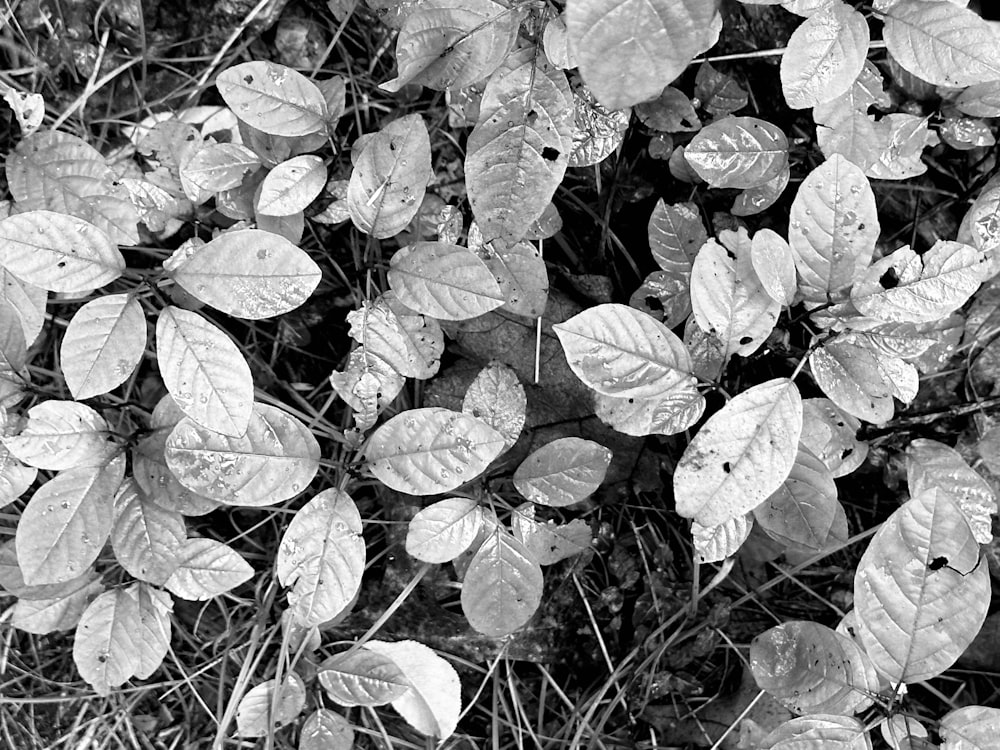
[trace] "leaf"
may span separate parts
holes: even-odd
[[[10,504],[23,495],[36,479],[38,470],[34,467],[26,466],[10,453],[4,445],[0,442],[0,508]]]
[[[730,519],[718,525],[704,526],[697,521],[693,521],[691,529],[696,558],[699,563],[707,563],[718,562],[735,555],[749,535],[753,526],[753,517],[749,514],[744,514]]]
[[[41,635],[72,629],[76,627],[85,609],[104,589],[103,584],[99,581],[88,576],[78,579],[75,588],[57,597],[46,599],[28,599],[20,598],[11,609],[10,624],[21,631]]]
[[[141,626],[137,600],[126,590],[120,588],[101,593],[85,610],[77,626],[73,647],[73,658],[81,677],[89,683],[98,695],[107,696],[113,688],[121,686],[135,674],[139,665],[140,644],[136,641]]]
[[[747,105],[749,99],[747,93],[731,75],[715,69],[709,62],[704,62],[699,67],[696,76],[694,95],[702,104],[703,108],[714,117],[724,117],[734,113]]]
[[[233,66],[220,73],[216,80],[216,86],[224,101],[241,120],[267,134],[290,137],[303,136],[324,131],[326,127],[326,103],[320,89],[311,81],[293,69],[267,61],[254,61]]]
[[[761,285],[771,299],[784,306],[789,306],[793,303],[797,289],[796,271],[793,254],[787,241],[771,229],[762,229],[755,234],[752,240],[750,256],[753,269]]]
[[[392,705],[408,723],[423,734],[445,740],[455,732],[461,708],[461,688],[458,675],[450,664],[428,647],[418,642],[406,640],[393,643],[373,640],[366,643],[366,648],[390,659],[397,665],[412,686],[411,690],[392,701]]]
[[[230,505],[256,507],[274,504],[292,498],[307,487],[318,471],[320,451],[318,443],[308,428],[288,413],[267,404],[254,403],[248,428],[244,437],[234,438],[220,434],[199,426],[189,417],[182,420],[173,428],[167,440],[165,454],[167,466],[183,485],[194,492]]]
[[[0,266],[0,307],[7,306],[16,312],[24,335],[25,343],[30,346],[35,341],[42,329],[45,319],[45,310],[48,293],[44,290],[36,286],[23,281],[15,276],[8,270]]]
[[[895,409],[892,397],[892,389],[885,381],[879,368],[878,359],[873,351],[849,339],[838,338],[823,344],[809,356],[810,370],[814,380],[835,405],[851,415],[875,424],[881,424],[891,419]]]
[[[160,311],[156,327],[156,354],[161,376],[168,391],[185,414],[202,427],[237,439],[246,433],[253,409],[253,381],[249,366],[236,344],[224,333],[200,314],[174,306],[168,306]]]
[[[518,315],[534,318],[541,317],[546,308],[549,287],[547,267],[537,247],[525,241],[521,241],[509,246],[497,241],[484,245],[478,252],[479,256],[494,275],[499,286],[504,302],[502,309]]]
[[[665,271],[675,271],[680,274],[690,274],[691,266],[699,250],[707,240],[708,236],[696,205],[692,203],[667,204],[660,198],[654,207],[647,225],[647,236],[654,261]]]
[[[934,747],[928,742],[921,742],[928,739],[929,733],[925,726],[917,719],[903,714],[895,714],[888,717],[879,727],[882,737],[892,750],[913,750],[928,749]]]
[[[891,104],[888,94],[884,90],[884,81],[881,73],[873,63],[866,62],[860,74],[847,92],[814,108],[813,116],[817,126],[817,140],[823,152],[828,158],[838,153],[866,172],[878,158],[882,149],[886,144],[882,143],[884,131],[877,127],[873,117],[867,113],[872,105],[887,109]]]
[[[664,395],[645,398],[618,398],[595,393],[595,414],[604,422],[616,430],[628,435],[639,436],[656,434],[673,435],[688,429],[700,420],[706,406],[706,400],[696,389],[693,378],[689,383]]]
[[[115,517],[110,536],[116,559],[125,570],[137,579],[162,586],[179,565],[178,555],[187,538],[184,518],[180,513],[161,508],[146,497],[133,478],[129,477],[122,484],[115,499]]]
[[[929,118],[903,113],[891,113],[881,118],[875,125],[877,144],[879,150],[875,159],[865,171],[870,178],[901,180],[923,174],[928,169],[921,157],[924,148],[939,143],[938,135],[929,129]]]
[[[960,94],[955,102],[955,106],[964,114],[974,117],[980,117],[987,118],[1000,116],[1000,80],[996,80],[969,86]]]
[[[105,464],[114,446],[108,441],[110,429],[104,418],[90,407],[73,401],[52,400],[40,402],[27,411],[27,423],[19,435],[2,437],[5,447],[17,458],[27,464],[41,469],[60,470],[83,466],[96,466]]]
[[[397,77],[378,87],[395,93],[408,83],[422,84],[436,90],[458,90],[478,82],[493,73],[514,46],[521,14],[489,0],[429,0],[418,5],[408,13],[396,41]]]
[[[246,693],[239,702],[236,714],[237,734],[244,737],[261,737],[270,735],[277,729],[294,721],[305,707],[306,697],[306,689],[301,677],[294,672],[289,672],[279,685],[275,679],[270,679],[255,686]]]
[[[170,276],[188,292],[199,300],[232,316],[254,320],[278,316],[301,306],[315,290],[321,279],[321,270],[308,254],[287,240],[272,233],[253,229],[225,232],[194,251],[164,265]]]
[[[622,398],[663,396],[671,392],[688,388],[693,382],[690,358],[681,340],[670,330],[650,316],[622,304],[602,304],[587,309],[553,328],[560,341],[571,369],[589,387],[605,395]]]
[[[794,109],[809,108],[833,99],[847,91],[860,73],[866,60],[870,38],[869,28],[863,15],[846,3],[836,2],[812,15],[793,32],[782,57],[780,71],[782,88],[787,104]]]
[[[137,649],[137,664],[135,670],[135,676],[141,679],[148,679],[160,666],[169,649],[171,629],[171,617],[173,602],[168,593],[152,588],[144,583],[134,583],[126,589],[126,593],[136,599],[139,625],[134,638]]]
[[[934,85],[958,88],[1000,79],[1000,50],[997,33],[988,22],[972,11],[949,2],[918,2],[907,0],[895,4],[885,12],[883,35],[888,50],[904,69]]]
[[[0,264],[24,281],[49,291],[71,293],[86,292],[105,285],[120,277],[125,268],[125,261],[115,244],[97,227],[86,221],[46,210],[34,210],[10,216],[0,221]]]
[[[484,422],[468,415],[440,407],[424,407],[406,411],[397,415],[378,428],[369,441],[365,454],[373,475],[391,489],[414,495],[429,495],[447,492],[477,477],[504,448],[504,437]]]
[[[807,621],[789,621],[770,629],[754,638],[750,650],[750,665],[757,684],[794,712],[802,714],[855,714],[871,706],[881,686],[874,665],[854,640],[818,623]]]
[[[498,526],[487,537],[473,557],[463,580],[461,595],[462,610],[471,626],[477,631],[487,636],[497,638],[509,635],[525,624],[535,612],[540,604],[543,590],[543,575],[538,563],[533,560],[524,544]]]
[[[807,449],[824,463],[834,478],[845,476],[851,473],[863,463],[868,451],[867,443],[857,440],[856,435],[861,426],[859,420],[838,408],[831,400],[824,398],[813,398],[803,400],[804,418],[802,434],[800,440],[801,446]]]
[[[894,322],[932,322],[946,317],[964,304],[988,276],[989,262],[986,256],[974,247],[957,242],[939,240],[932,248],[922,255],[918,255],[907,245],[872,264],[856,283],[851,293],[851,298],[860,313],[885,321]]]
[[[776,178],[788,164],[788,142],[783,132],[771,123],[752,117],[727,117],[710,124],[700,131],[685,149],[684,154],[688,163],[699,176],[715,188],[754,188]]]
[[[410,691],[411,685],[402,671],[391,658],[376,651],[363,647],[356,650],[345,652],[331,656],[320,664],[317,675],[320,683],[326,691],[331,700],[345,707],[362,706],[377,706],[389,703],[401,697]]]
[[[525,503],[516,508],[512,516],[512,525],[515,538],[523,544],[530,558],[540,565],[551,565],[584,552],[591,547],[593,536],[590,526],[582,519],[574,519],[568,523],[558,524],[551,520],[544,522],[535,520],[536,506],[530,503]]]
[[[427,185],[432,175],[430,142],[426,126],[420,115],[410,114],[393,121],[368,138],[355,159],[348,187],[347,200],[351,218],[357,228],[377,239],[392,237],[402,231],[416,214],[423,201]]]
[[[981,564],[979,546],[960,508],[945,493],[930,489],[906,502],[880,527],[860,561],[855,575],[854,597],[858,639],[878,669],[893,682],[917,682],[937,676],[953,664],[977,635],[985,619],[990,601],[990,578],[987,566]]]
[[[701,122],[690,99],[678,89],[668,85],[655,99],[638,104],[635,108],[635,113],[644,124],[653,129],[670,133],[689,132],[697,132],[701,127]]]
[[[414,557],[425,562],[436,563],[449,562],[467,550],[477,538],[483,523],[483,513],[478,503],[468,498],[454,497],[436,502],[417,512],[409,522],[405,542],[406,551]]]
[[[604,479],[612,458],[612,452],[600,444],[580,438],[566,437],[552,441],[538,449],[521,462],[513,476],[514,487],[525,497],[533,502],[552,507],[562,507],[582,501],[595,492]]]
[[[325,708],[318,708],[309,715],[303,723],[300,732],[298,750],[351,750],[354,746],[355,735],[353,727],[345,718],[333,711]]]
[[[327,170],[322,158],[312,154],[306,154],[293,157],[275,166],[263,179],[256,202],[257,213],[275,216],[289,216],[304,210],[322,191],[327,181]]]
[[[722,409],[711,416],[685,450],[674,474],[674,495],[678,514],[694,519],[704,526],[717,525],[752,510],[779,488],[790,472],[795,460],[802,423],[802,403],[797,387],[788,379],[778,378],[752,387],[730,400]]]
[[[400,302],[419,313],[443,320],[463,320],[479,316],[504,304],[505,299],[493,274],[482,260],[469,249],[441,242],[418,242],[400,249],[391,257],[388,278],[390,286]]]
[[[868,180],[859,168],[837,153],[807,175],[798,189],[790,211],[789,240],[799,275],[801,292],[809,302],[822,303],[841,299],[853,282],[859,278],[870,263],[880,231],[874,195]]]
[[[278,551],[276,569],[279,581],[284,586],[292,588],[287,597],[292,617],[301,625],[311,627],[333,619],[351,603],[360,588],[366,557],[361,518],[354,501],[344,491],[329,489],[318,494],[297,512],[283,535]]]
[[[16,551],[16,538],[11,538],[0,546],[0,586],[10,595],[22,600],[57,600],[69,595],[97,578],[93,567],[86,568],[78,575],[68,580],[49,584],[29,585],[25,584]]]
[[[542,215],[562,180],[573,148],[573,99],[565,74],[551,66],[538,48],[529,46],[511,53],[487,83],[480,105],[479,119],[468,139],[465,165],[466,185],[474,216],[487,242],[499,239],[511,245],[521,239]]]
[[[656,97],[667,83],[678,77],[696,55],[713,44],[709,30],[716,13],[716,3],[702,0],[655,0],[648,2],[633,0],[571,0],[566,6],[566,22],[571,44],[576,53],[581,75],[600,102],[610,109],[618,109]]]
[[[253,568],[232,548],[220,542],[205,538],[188,538],[178,552],[178,566],[166,581],[165,586],[171,593],[182,599],[193,601],[203,601],[232,590],[253,577]]]
[[[506,448],[511,448],[516,442],[525,424],[527,404],[525,391],[514,370],[502,363],[494,361],[480,371],[468,388],[463,399],[462,411],[486,423],[503,435]]]
[[[208,199],[214,193],[239,187],[245,176],[258,170],[261,165],[260,157],[244,145],[236,143],[217,143],[203,146],[181,165],[179,173],[180,180],[186,194],[192,201],[201,202]]]
[[[734,354],[747,356],[758,350],[773,330],[782,306],[769,296],[753,268],[751,242],[745,230],[741,228],[739,234],[724,232],[719,234],[726,247],[711,239],[703,245],[694,261],[691,279],[691,299],[694,316],[700,328],[720,339],[725,346],[725,357]]]
[[[101,297],[84,304],[71,319],[64,335],[60,351],[60,362],[67,386],[75,399],[82,400],[107,393],[126,381],[142,359],[147,340],[145,315],[138,299],[130,294],[115,294]]]
[[[350,326],[349,335],[362,346],[367,371],[377,375],[380,370],[388,369],[401,376],[428,379],[437,373],[444,348],[443,332],[433,319],[409,312],[404,312],[405,308],[398,300],[392,291],[376,299],[374,303],[362,302],[362,308],[348,313],[347,321]]]
[[[775,204],[782,195],[787,187],[790,179],[790,170],[787,166],[777,176],[759,186],[742,191],[735,199],[731,211],[734,216],[744,217],[758,214]]]
[[[106,466],[82,467],[64,470],[41,486],[34,494],[22,513],[15,535],[17,556],[26,584],[31,585],[62,582],[74,578],[97,559],[109,535],[113,519],[112,499],[123,478],[125,458],[119,457]]]
[[[813,714],[807,716],[797,717],[783,723],[767,735],[758,745],[758,750],[871,750],[872,746],[865,726],[855,718],[831,714]]]
[[[993,540],[991,516],[997,513],[997,499],[988,482],[971,468],[957,451],[937,441],[925,439],[915,439],[908,445],[906,452],[907,485],[911,495],[916,496],[930,490],[942,492],[959,506],[971,528],[976,541],[982,544],[988,544]]]
[[[23,138],[9,155],[6,164],[6,173],[12,197],[19,203],[38,201],[41,207],[61,214],[72,214],[84,198],[101,194],[107,191],[110,171],[104,158],[100,152],[81,138],[61,131],[43,130]]]
[[[1000,709],[983,706],[967,706],[950,711],[941,719],[939,732],[943,741],[941,750],[988,750],[995,741],[1000,728]]]
[[[631,108],[610,110],[595,99],[593,94],[584,86],[580,86],[573,92],[574,100],[574,108],[573,145],[568,164],[569,167],[583,167],[598,164],[620,147],[627,132],[631,116]]]

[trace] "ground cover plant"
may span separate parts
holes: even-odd
[[[994,137],[1000,116],[1000,25],[962,0],[653,0],[340,2],[316,5],[13,4],[4,18],[4,201],[0,207],[0,593],[4,597],[0,735],[10,748],[115,747],[430,747],[993,748],[1000,734],[994,529],[1000,457],[1000,285],[1000,183]],[[196,39],[175,18],[185,13],[207,31]]]

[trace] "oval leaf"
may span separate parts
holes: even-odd
[[[471,250],[455,245],[439,242],[419,242],[400,249],[391,258],[388,280],[399,301],[416,312],[443,320],[463,320],[479,316],[504,304],[505,298],[493,274],[484,262]]]
[[[409,522],[405,543],[406,552],[423,562],[442,563],[451,561],[467,550],[477,538],[483,523],[482,510],[476,501],[467,498],[455,497],[439,501],[417,512]]]
[[[305,707],[306,695],[305,684],[295,672],[289,672],[279,686],[273,678],[255,686],[242,697],[238,706],[236,715],[237,733],[245,737],[262,737],[272,734],[274,730],[294,721]]]
[[[950,711],[941,719],[939,732],[943,741],[941,750],[988,750],[995,743],[1000,730],[1000,709],[983,706],[968,706]]]
[[[864,725],[855,718],[830,714],[813,714],[792,719],[780,725],[758,743],[758,750],[871,750],[872,746],[868,733]]]
[[[148,499],[132,478],[128,478],[122,485],[115,500],[115,518],[111,533],[112,548],[119,563],[129,573],[138,579],[157,585],[164,584],[179,564],[179,553],[187,538],[184,520],[180,513],[163,509]]]
[[[319,666],[317,677],[331,700],[345,707],[360,706],[377,706],[386,704],[401,697],[409,691],[411,686],[404,674],[392,659],[368,648],[361,648],[355,651],[351,651],[329,657]]]
[[[479,372],[467,390],[463,400],[462,411],[488,424],[504,436],[505,445],[508,449],[515,444],[525,424],[527,403],[525,391],[513,369],[499,362],[494,362]]]
[[[267,61],[253,61],[234,66],[222,72],[216,79],[216,86],[224,101],[240,119],[262,132],[273,135],[292,137],[308,135],[326,130],[326,103],[321,91],[314,83],[293,69]]]
[[[104,418],[90,407],[73,401],[47,400],[28,409],[26,427],[17,435],[3,438],[4,446],[17,458],[30,466],[51,470],[60,470],[83,466],[97,466],[105,463],[113,447],[108,440],[110,428]]]
[[[463,611],[471,626],[484,635],[497,638],[509,635],[526,623],[536,611],[540,603],[543,590],[543,575],[539,564],[533,560],[524,544],[498,526],[487,536],[482,545],[472,558],[462,584],[461,602]]]
[[[700,177],[715,188],[736,188],[745,189],[757,187],[777,177],[788,164],[788,142],[783,132],[773,124],[753,117],[727,117],[712,123],[700,131],[683,152],[687,161]]]
[[[166,581],[164,586],[178,598],[194,601],[207,600],[231,590],[253,577],[253,569],[235,550],[220,542],[205,538],[189,538],[177,552],[178,566]]]
[[[78,624],[73,645],[73,657],[79,673],[99,695],[108,695],[112,688],[118,687],[134,676],[139,666],[141,644],[137,643],[137,636],[141,631],[138,601],[126,589],[115,589],[101,594],[85,610]]]
[[[67,386],[75,399],[82,400],[107,393],[127,380],[141,360],[147,341],[145,315],[138,299],[128,294],[115,294],[98,298],[83,305],[72,318],[64,335],[60,351],[60,362]]]
[[[325,163],[321,157],[305,153],[282,162],[269,171],[261,183],[259,194],[256,201],[256,209],[258,213],[274,216],[289,216],[304,210],[322,191],[326,183],[327,177]]]
[[[603,481],[612,458],[612,452],[600,444],[580,438],[568,437],[555,440],[536,450],[519,465],[513,476],[514,487],[527,499],[540,504],[555,507],[562,507],[576,503],[590,496]]]

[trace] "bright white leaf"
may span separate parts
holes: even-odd
[[[682,341],[664,325],[645,313],[621,304],[602,304],[587,309],[566,321],[553,326],[563,348],[570,367],[585,384],[599,393],[615,397],[655,397],[688,387],[692,382],[690,358]]]
[[[294,497],[307,487],[318,471],[320,448],[311,431],[297,419],[279,408],[255,402],[246,434],[239,438],[229,437],[197,425],[190,417],[181,420],[170,433],[165,448],[166,463],[181,484],[194,492],[231,505],[256,507],[278,503]]]
[[[870,34],[867,22],[862,14],[846,3],[836,2],[813,14],[794,31],[782,56],[780,70],[782,88],[787,104],[794,109],[809,108],[837,97],[849,89],[863,68],[867,56]]]
[[[505,301],[502,309],[518,315],[534,318],[542,316],[547,306],[549,285],[547,267],[538,249],[529,242],[521,241],[511,245],[496,241],[485,246],[477,253],[495,277]]]
[[[757,187],[777,177],[788,164],[788,142],[783,132],[773,124],[753,117],[727,117],[716,121],[702,129],[685,149],[684,154],[687,161],[699,176],[715,188],[734,188],[745,189]]]
[[[165,586],[171,593],[182,599],[193,601],[207,600],[231,590],[253,577],[253,568],[232,548],[220,542],[205,538],[188,538],[178,552],[178,566],[166,581]]]
[[[0,508],[10,504],[20,497],[34,482],[37,476],[37,469],[24,464],[11,454],[1,442],[0,444]]]
[[[116,294],[100,297],[83,305],[71,319],[63,338],[60,351],[60,363],[68,387],[75,398],[81,400],[107,393],[127,380],[141,360],[146,347],[147,337],[145,316],[142,306],[136,297],[129,294]]]
[[[125,268],[125,260],[112,240],[92,223],[66,215],[46,210],[35,210],[9,216],[0,221],[0,264],[23,281],[50,291],[70,293],[85,292],[104,286],[120,277]]]
[[[100,594],[85,610],[78,624],[73,644],[73,657],[79,673],[99,695],[105,696],[134,676],[139,666],[140,643],[136,642],[141,630],[138,602],[127,590],[119,588]]]
[[[244,435],[253,410],[253,381],[249,366],[238,346],[219,328],[197,313],[174,306],[169,306],[160,311],[156,327],[156,351],[159,370],[167,390],[187,416],[206,429],[237,438]]]
[[[327,180],[327,173],[325,163],[321,157],[311,154],[302,154],[282,162],[269,171],[261,183],[256,202],[256,213],[285,217],[302,211],[322,192]]]
[[[130,477],[123,482],[115,499],[115,518],[111,533],[112,548],[119,563],[129,573],[137,579],[162,586],[179,565],[178,555],[187,538],[184,518],[180,513],[161,508],[146,497],[135,481]]]
[[[533,502],[553,507],[563,507],[579,502],[594,493],[604,479],[613,455],[609,449],[595,442],[575,437],[565,437],[550,442],[535,451],[520,463],[513,476],[514,487],[525,497]]]
[[[749,514],[744,514],[730,519],[717,525],[705,526],[695,520],[691,528],[693,544],[698,562],[703,563],[719,562],[736,554],[739,549],[749,536],[753,526],[753,517]]]
[[[505,445],[508,449],[515,444],[525,424],[527,403],[525,391],[513,369],[499,362],[491,362],[488,366],[482,369],[470,385],[463,399],[462,411],[488,424],[504,436]]]
[[[753,268],[762,287],[771,298],[782,305],[789,306],[793,303],[797,289],[796,269],[793,254],[788,242],[773,230],[763,228],[753,236],[750,255]]]
[[[278,551],[276,569],[279,583],[292,589],[288,595],[288,604],[293,618],[302,625],[311,627],[333,619],[351,603],[360,588],[366,557],[361,518],[354,501],[340,489],[328,489],[318,494],[297,512],[283,535]]]
[[[980,549],[960,507],[945,494],[932,488],[909,500],[880,527],[858,564],[853,587],[858,639],[880,672],[893,682],[917,682],[935,677],[952,665],[974,639],[985,620],[990,600],[990,577],[987,565],[981,564]]]
[[[875,353],[869,348],[860,345],[855,341],[837,338],[824,344],[812,352],[809,358],[810,371],[817,384],[835,405],[852,416],[876,424],[881,424],[892,418],[895,409],[891,386],[885,382]]]
[[[696,389],[696,382],[693,377],[689,383],[660,396],[644,397],[613,397],[595,393],[595,413],[602,421],[618,431],[628,435],[639,436],[658,434],[665,435],[677,434],[692,427],[703,415],[707,401]]]
[[[268,134],[288,137],[305,136],[326,130],[326,103],[321,91],[314,83],[298,72],[283,65],[261,60],[235,65],[220,73],[216,80],[216,86],[224,101],[239,118],[256,129]]]
[[[476,478],[504,448],[504,437],[484,422],[471,416],[440,407],[425,407],[409,410],[397,415],[379,427],[371,437],[365,452],[371,470],[375,477],[392,489],[414,495],[430,495],[446,492]]]
[[[252,150],[238,143],[219,143],[206,145],[180,166],[180,181],[188,197],[197,202],[202,195],[206,195],[205,199],[214,193],[239,187],[246,175],[260,168],[262,160]]]
[[[775,177],[762,184],[750,189],[743,190],[734,200],[731,212],[734,216],[746,217],[759,214],[772,206],[783,194],[788,185],[791,175],[790,168],[787,166]]]
[[[844,476],[851,473],[863,463],[868,451],[868,444],[857,440],[856,435],[861,426],[859,420],[838,408],[831,400],[824,398],[813,398],[803,400],[804,418],[802,434],[800,440],[801,446],[807,449],[827,466],[834,478]]]
[[[148,679],[160,666],[169,649],[171,630],[171,616],[174,602],[168,593],[151,587],[144,583],[134,583],[125,590],[136,600],[138,611],[138,627],[134,641],[137,647],[138,655],[135,676],[141,679]]]
[[[439,501],[417,512],[408,524],[405,545],[406,551],[414,557],[425,562],[436,563],[449,562],[467,550],[477,538],[483,523],[482,509],[476,501],[461,497],[454,497]]]
[[[939,733],[943,741],[941,750],[990,750],[1000,733],[1000,709],[986,706],[966,706],[947,713],[940,721]]]
[[[26,584],[17,557],[15,537],[0,545],[0,587],[11,596],[15,596],[22,600],[56,600],[68,595],[84,586],[97,578],[93,567],[89,567],[73,578],[56,583],[32,585]]]
[[[484,635],[496,638],[507,636],[525,624],[537,610],[543,593],[543,575],[540,567],[523,543],[499,526],[488,535],[473,557],[463,579],[461,597],[462,610],[471,626]]]
[[[794,718],[781,724],[761,740],[757,750],[872,750],[872,744],[866,727],[856,718],[834,714],[813,714]]]
[[[114,446],[109,441],[109,425],[101,415],[91,408],[78,402],[53,399],[36,404],[27,411],[27,420],[23,430],[17,435],[2,438],[5,447],[17,458],[28,465],[43,469],[60,470],[83,466],[95,466],[105,464]]]
[[[298,750],[350,750],[354,747],[355,735],[353,727],[347,719],[332,710],[324,708],[318,708],[307,717],[300,728]]]
[[[399,249],[391,258],[388,281],[399,301],[416,312],[442,320],[463,320],[479,316],[504,304],[505,298],[493,274],[486,265],[474,252],[461,246],[438,242],[419,242]]]
[[[583,167],[596,165],[603,161],[621,146],[628,130],[632,112],[630,108],[610,110],[598,101],[589,89],[584,86],[574,89],[574,109],[573,146],[568,163],[568,167]]]
[[[48,294],[44,289],[21,280],[5,268],[0,265],[0,308],[5,304],[15,311],[21,325],[26,344],[31,345],[41,332],[45,319],[45,311]]]
[[[587,522],[579,518],[564,524],[559,524],[551,520],[544,522],[535,520],[536,506],[531,503],[525,503],[516,508],[512,516],[512,528],[516,539],[523,543],[530,559],[543,566],[551,565],[584,552],[592,546],[593,534]]]
[[[294,721],[305,707],[306,697],[306,688],[302,679],[294,672],[289,672],[279,686],[273,678],[256,685],[245,694],[240,701],[236,714],[237,735],[245,737],[262,737],[270,735],[277,729]]]
[[[779,378],[752,387],[732,399],[708,420],[685,450],[674,474],[674,495],[678,514],[696,520],[704,526],[714,526],[752,510],[779,488],[790,472],[795,460],[802,426],[802,403],[797,387],[789,379]]]
[[[104,586],[100,581],[87,577],[81,577],[75,587],[66,593],[55,598],[47,599],[31,599],[19,598],[10,611],[10,623],[13,627],[25,632],[42,635],[75,628],[89,603],[104,591]]]
[[[72,214],[85,198],[106,193],[109,187],[110,170],[102,154],[80,137],[59,131],[43,130],[21,139],[16,148],[8,155],[5,168],[11,194],[18,203],[37,202],[38,206],[63,214]]]
[[[333,655],[319,665],[317,677],[331,700],[345,707],[362,706],[377,706],[386,704],[401,697],[411,689],[410,683],[402,671],[391,658],[376,651],[362,647],[357,650]]]

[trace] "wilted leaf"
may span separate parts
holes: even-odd
[[[872,105],[887,109],[891,104],[888,94],[884,91],[882,74],[872,62],[866,62],[857,78],[847,92],[814,108],[813,116],[817,126],[817,141],[827,158],[839,153],[865,172],[877,160],[882,150],[888,144],[883,142],[887,136],[884,130],[877,128],[874,118],[867,113]]]
[[[524,625],[532,616],[540,604],[543,590],[543,575],[538,563],[533,560],[525,545],[498,525],[486,538],[471,560],[462,585],[461,599],[462,609],[470,625],[482,634],[497,638],[508,635]]]
[[[928,169],[921,157],[925,147],[936,145],[939,141],[937,134],[929,129],[929,118],[899,112],[886,115],[875,124],[876,137],[879,150],[876,157],[865,171],[868,176],[877,179],[902,180],[923,174]]]
[[[128,293],[102,296],[83,305],[72,318],[63,337],[60,353],[60,362],[67,386],[75,399],[82,400],[106,393],[125,382],[142,359],[147,339],[145,316],[142,306],[135,296]]]
[[[303,136],[324,131],[326,127],[326,103],[321,91],[314,83],[293,69],[272,62],[260,60],[236,65],[220,73],[216,80],[216,86],[225,102],[240,119],[264,133],[288,137]]]
[[[398,298],[403,304],[419,313],[443,320],[463,320],[479,316],[504,304],[505,299],[493,274],[482,260],[470,249],[439,242],[419,242],[399,250],[390,258],[389,283]]]
[[[777,177],[788,164],[788,142],[783,132],[771,123],[753,117],[728,117],[717,121],[702,129],[685,149],[684,156],[699,176],[715,188],[736,188],[745,189],[759,186]]]
[[[707,112],[715,117],[725,117],[743,108],[748,102],[748,94],[731,75],[715,69],[709,62],[704,62],[700,66],[696,75],[694,94]]]
[[[295,672],[289,672],[279,686],[273,678],[253,687],[241,698],[236,714],[237,734],[246,737],[262,737],[271,734],[274,730],[294,721],[305,707],[306,697],[306,690],[304,682]]]
[[[590,496],[603,481],[612,458],[612,452],[600,444],[580,438],[564,437],[553,441],[536,450],[519,465],[513,476],[514,487],[527,499],[540,504],[555,507],[561,507],[574,504]]]
[[[455,497],[441,500],[417,512],[408,525],[405,543],[406,551],[415,558],[429,563],[443,563],[451,561],[467,550],[477,538],[483,523],[482,510],[477,502],[467,498]]]
[[[253,568],[232,548],[220,542],[205,538],[188,538],[178,552],[178,566],[166,581],[164,586],[178,598],[194,601],[207,600],[233,589],[253,577]]]
[[[401,697],[410,690],[410,684],[403,672],[391,658],[363,647],[357,650],[333,655],[320,664],[317,675],[320,683],[326,691],[331,700],[343,706],[377,706],[386,704]]]
[[[381,370],[388,368],[402,376],[426,379],[437,373],[444,348],[444,337],[440,327],[433,319],[407,311],[392,291],[376,299],[373,303],[363,302],[361,309],[348,313],[349,335],[362,346],[366,368],[377,377]],[[387,394],[391,400],[395,394]]]

